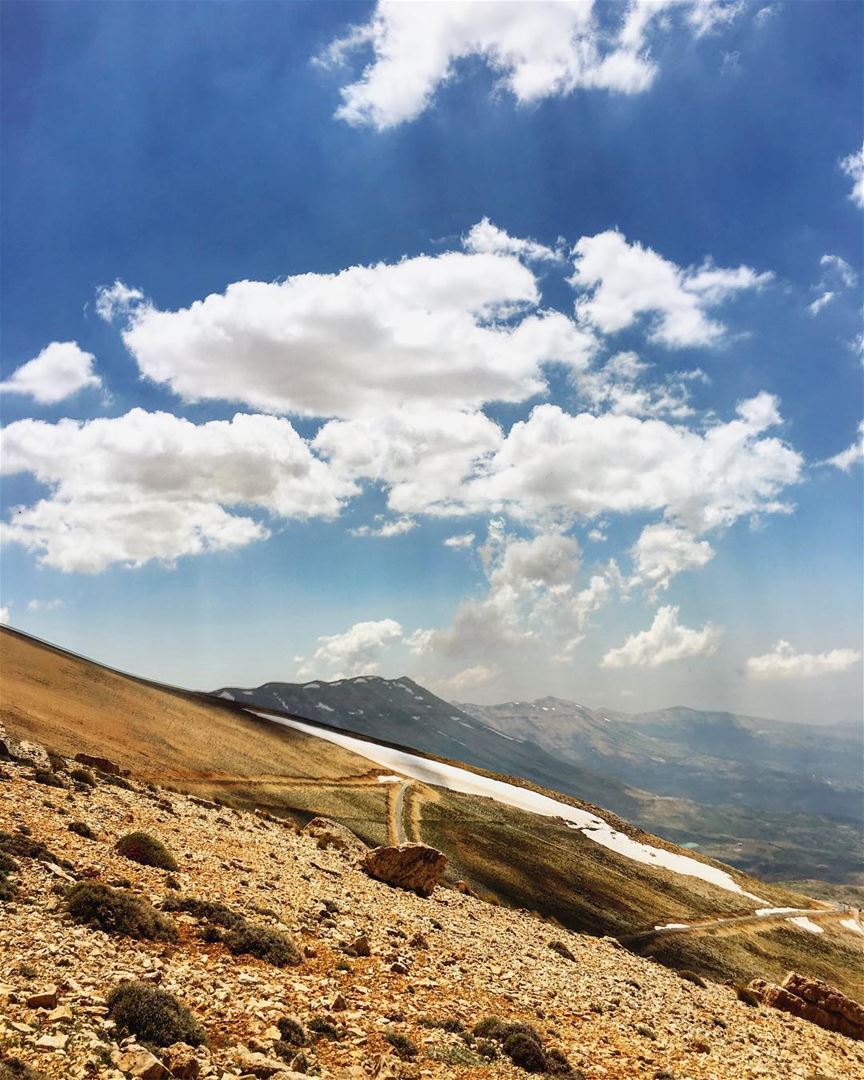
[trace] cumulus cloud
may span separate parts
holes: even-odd
[[[546,390],[540,367],[556,361],[577,369],[585,366],[596,345],[593,335],[559,312],[541,310],[534,273],[512,254],[454,252],[404,259],[398,263],[352,267],[335,274],[301,274],[273,283],[242,281],[178,311],[161,311],[145,303],[132,310],[123,338],[144,376],[168,386],[186,400],[222,399],[241,402],[267,412],[333,417],[374,416],[404,407],[469,410],[491,401],[520,401]]]
[[[352,535],[386,538],[407,534],[417,528],[417,523],[413,518],[405,517],[387,520],[383,515],[376,515],[375,523],[371,525],[364,525],[351,529]]]
[[[429,679],[428,684],[441,696],[447,698],[456,698],[467,692],[487,684],[500,674],[500,669],[494,665],[477,665],[472,667],[466,668],[445,679]]]
[[[707,0],[637,0],[605,12],[602,24],[592,0],[539,0],[512,2],[412,4],[391,0],[379,0],[368,22],[356,26],[330,45],[318,62],[330,66],[340,65],[358,51],[373,55],[357,80],[344,86],[337,116],[353,125],[371,125],[380,131],[414,119],[432,105],[438,88],[458,77],[460,61],[478,56],[498,78],[497,87],[507,90],[522,106],[585,88],[634,94],[648,89],[658,71],[649,54],[651,30],[668,27],[668,21],[657,16],[683,11],[683,23],[697,37],[736,17],[741,4]]]
[[[808,305],[808,311],[814,317],[818,315],[824,307],[828,305],[835,297],[835,291],[828,290],[824,292]]]
[[[586,370],[578,376],[577,385],[581,395],[594,411],[606,411],[620,415],[667,417],[682,419],[693,415],[695,410],[690,403],[690,385],[696,380],[691,372],[678,372],[660,379],[645,383],[644,376],[653,366],[640,360],[635,352],[625,352],[614,355],[600,368]]]
[[[781,639],[777,641],[770,651],[762,656],[752,657],[747,660],[747,672],[752,678],[763,680],[778,680],[815,677],[825,675],[845,672],[861,659],[861,652],[850,648],[836,648],[821,654],[800,653],[787,641]]]
[[[697,540],[690,531],[683,527],[667,522],[660,522],[645,527],[631,550],[636,572],[629,583],[643,586],[652,594],[667,589],[673,577],[683,571],[701,568],[711,560],[716,552],[706,540]]]
[[[153,559],[171,562],[182,556],[239,547],[268,535],[266,526],[249,515],[229,512],[228,508],[258,509],[273,518],[333,517],[356,489],[350,481],[335,476],[310,450],[288,421],[269,416],[237,415],[230,421],[213,421],[198,425],[170,414],[135,409],[121,417],[81,422],[65,419],[55,425],[28,419],[11,424],[2,432],[2,470],[4,474],[31,473],[52,491],[32,506],[16,508],[2,530],[3,539],[38,553],[41,563],[61,570],[94,573],[116,562],[137,567]]]
[[[49,343],[39,354],[16,369],[8,379],[0,383],[0,392],[28,395],[41,404],[50,405],[65,399],[88,387],[98,387],[102,385],[101,380],[93,371],[94,355],[81,349],[75,341]]]
[[[864,143],[861,150],[853,152],[840,160],[839,165],[841,169],[853,182],[849,197],[856,205],[864,207]]]
[[[8,606],[0,606],[0,625],[8,625],[10,621],[10,612]]]
[[[842,471],[847,472],[857,463],[864,462],[864,420],[858,426],[858,439],[847,448],[823,463],[832,465]]]
[[[475,533],[464,533],[454,535],[447,538],[443,541],[444,546],[453,549],[466,549],[472,547],[475,541]]]
[[[839,256],[834,254],[826,253],[820,258],[820,266],[829,274],[835,275],[845,288],[853,288],[857,283],[857,274],[853,268],[846,260]]]
[[[318,676],[334,679],[372,673],[379,670],[380,660],[387,648],[401,641],[403,635],[402,626],[396,621],[390,618],[374,621],[355,622],[346,632],[318,637],[318,647],[308,659],[300,657],[301,665],[296,676],[302,679]]]
[[[40,599],[36,598],[29,601],[27,605],[27,610],[31,612],[51,612],[59,609],[65,606],[65,602],[59,598]]]
[[[748,266],[726,269],[716,267],[707,262],[698,267],[682,268],[637,242],[630,244],[618,230],[608,230],[593,236],[580,238],[573,250],[575,270],[570,282],[580,294],[576,304],[577,314],[583,322],[609,335],[624,329],[643,316],[649,317],[650,338],[672,348],[718,344],[726,332],[723,324],[709,317],[709,311],[742,290],[760,289],[772,279],[772,273],[759,273]]]
[[[129,286],[118,279],[110,286],[99,286],[96,291],[95,308],[97,315],[105,321],[110,323],[119,317],[127,315],[147,302],[143,291],[138,288]]]
[[[408,515],[415,513],[436,514],[459,513],[465,511],[459,501],[461,484],[503,443],[503,432],[481,412],[463,413],[433,409],[422,410],[396,410],[376,417],[331,421],[323,426],[313,443],[315,449],[329,461],[334,471],[349,480],[367,480],[383,485],[388,491],[388,504],[396,513]]]
[[[605,668],[645,667],[652,668],[677,660],[713,655],[718,648],[721,631],[708,623],[700,629],[692,629],[678,623],[679,607],[671,605],[658,608],[651,627],[628,638],[622,646],[609,650],[604,656],[600,665]]]
[[[539,261],[562,262],[565,257],[559,246],[554,249],[532,240],[516,238],[510,236],[484,216],[468,233],[463,239],[463,245],[468,252],[475,253],[502,255],[512,255],[529,262]]]
[[[798,482],[804,460],[779,439],[765,435],[765,431],[781,422],[775,397],[764,392],[739,404],[736,419],[712,426],[704,433],[658,420],[613,415],[569,414],[553,404],[535,407],[528,420],[514,424],[500,449],[485,466],[484,473],[465,485],[462,496],[468,506],[484,506],[527,519],[546,516],[553,512],[591,517],[610,512],[662,511],[697,533],[727,524],[754,512],[790,512],[790,505],[778,498],[785,486]]]

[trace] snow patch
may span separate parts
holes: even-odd
[[[666,930],[684,930],[689,928],[688,924],[671,923],[667,924],[656,925],[654,929],[659,931]]]
[[[786,907],[784,908],[760,908],[756,910],[755,914],[762,917],[766,916],[779,915],[793,913],[799,909]]]
[[[330,730],[323,730],[301,722],[280,717],[266,717],[276,722],[341,746],[380,765],[400,770],[404,774],[425,783],[460,793],[490,798],[503,804],[542,816],[563,819],[567,826],[582,833],[592,841],[633,861],[653,866],[660,866],[674,873],[699,879],[722,889],[762,901],[758,896],[745,892],[729,873],[687,856],[641,843],[612,828],[608,822],[593,814],[536,792],[499,780],[478,775],[468,770]]]
[[[820,934],[824,934],[825,929],[806,917],[796,917],[785,920],[811,933]]]
[[[864,935],[864,926],[854,918],[850,918],[848,919],[840,920],[840,925],[850,930],[859,934]]]
[[[226,690],[224,690],[219,693],[219,697],[230,701],[234,701],[235,699],[234,695],[233,695]]]
[[[334,712],[335,710],[324,702],[320,701],[316,703],[317,708],[322,709],[328,712]]]

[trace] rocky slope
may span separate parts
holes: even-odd
[[[533,1025],[558,1069],[563,1054],[575,1076],[621,1080],[641,1077],[704,1080],[722,1078],[842,1078],[864,1074],[864,1045],[773,1009],[746,1005],[728,986],[690,981],[611,942],[566,932],[525,913],[501,908],[439,885],[427,900],[374,879],[357,867],[357,849],[328,846],[319,825],[304,833],[288,822],[230,809],[133,781],[120,788],[100,774],[94,786],[72,778],[73,762],[55,760],[52,785],[37,781],[31,764],[0,763],[0,843],[19,852],[5,878],[16,893],[0,905],[0,1055],[10,1076],[13,1058],[48,1078],[163,1076],[171,1075],[218,1078],[293,1075],[296,1067],[326,1078],[407,1077],[514,1078],[527,1077],[491,1040],[464,1036],[485,1016]],[[207,1040],[207,1046],[144,1049],[118,1028],[106,1005],[112,990],[126,978],[169,992],[188,1007]],[[113,885],[170,913],[176,940],[147,942],[75,923],[67,911],[66,891],[74,880]],[[282,931],[297,945],[299,964],[280,968],[249,955],[233,955],[199,915],[178,912],[190,898],[218,903],[260,927]],[[117,839],[131,831],[142,831],[163,842],[178,865],[171,871],[143,865],[117,853]],[[281,1035],[299,1027],[306,1044],[299,1059]]]

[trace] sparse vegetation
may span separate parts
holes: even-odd
[[[43,769],[35,769],[31,775],[30,779],[42,785],[58,788],[66,788],[63,780],[52,771]]]
[[[529,1072],[561,1076],[574,1076],[573,1071],[565,1055],[556,1048],[545,1048],[542,1035],[531,1025],[519,1022],[507,1022],[495,1017],[485,1017],[474,1026],[473,1033],[477,1038],[476,1049],[484,1058],[491,1059],[497,1055],[496,1042],[513,1063]]]
[[[137,831],[125,835],[118,840],[116,847],[118,853],[140,864],[170,871],[178,870],[178,864],[176,860],[161,841],[146,832]]]
[[[100,773],[99,778],[102,783],[117,787],[129,791],[135,790],[133,786],[126,778],[110,773]]]
[[[388,1032],[384,1037],[387,1042],[393,1047],[400,1058],[407,1061],[412,1060],[417,1056],[418,1048],[412,1040],[402,1033]]]
[[[0,1060],[0,1080],[46,1080],[45,1074],[40,1071],[34,1070],[19,1058],[3,1056]]]
[[[69,823],[67,827],[69,831],[74,833],[86,839],[95,840],[97,835],[91,827],[84,822],[74,821]]]
[[[323,1016],[316,1016],[311,1019],[307,1025],[308,1029],[314,1035],[326,1037],[332,1040],[337,1041],[343,1037],[343,1030]]]
[[[77,783],[89,787],[95,787],[97,782],[94,776],[88,769],[82,768],[74,768],[69,774],[71,779]]]
[[[216,901],[203,900],[196,897],[181,896],[166,898],[162,905],[162,910],[170,912],[184,912],[192,915],[196,918],[224,928],[239,928],[246,923],[246,918],[228,906]]]
[[[162,1047],[181,1041],[195,1047],[207,1041],[205,1034],[191,1012],[171,994],[134,981],[123,981],[106,998],[110,1014],[120,1029],[134,1036],[144,1043]]]
[[[283,1017],[277,1021],[277,1028],[279,1029],[281,1038],[283,1042],[295,1047],[301,1047],[307,1045],[307,1036],[305,1030],[300,1022],[295,1017]]]
[[[504,1053],[510,1058],[513,1063],[529,1072],[542,1073],[547,1072],[547,1058],[540,1043],[525,1033],[518,1032],[509,1035],[503,1044]]]
[[[246,922],[240,927],[227,930],[219,936],[230,952],[236,955],[251,955],[277,967],[283,967],[301,964],[302,956],[293,940],[285,932],[251,923]]]
[[[113,889],[99,882],[78,882],[66,894],[66,908],[75,921],[98,928],[106,932],[139,939],[173,941],[178,937],[175,925],[144,899],[124,890]]]

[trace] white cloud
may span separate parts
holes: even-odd
[[[469,410],[489,401],[520,401],[546,390],[540,366],[557,361],[577,370],[585,366],[596,345],[592,334],[561,313],[541,310],[535,276],[518,258],[508,254],[446,252],[440,255],[406,258],[396,264],[352,267],[335,274],[301,274],[273,283],[241,281],[180,311],[161,311],[145,303],[132,310],[123,338],[144,376],[169,387],[186,400],[220,399],[243,402],[262,411],[333,417],[374,416],[404,407]]]
[[[0,606],[0,625],[8,625],[10,621],[10,612],[8,606]]]
[[[333,42],[319,62],[328,66],[343,64],[351,53],[372,51],[372,58],[358,80],[342,87],[343,103],[335,115],[353,125],[369,124],[381,131],[417,117],[432,105],[437,89],[459,77],[459,62],[476,55],[498,76],[497,87],[506,89],[523,106],[549,97],[567,95],[580,88],[635,93],[648,89],[658,71],[648,52],[650,32],[668,25],[657,17],[673,10],[686,12],[685,26],[697,37],[734,18],[741,5],[704,0],[639,0],[604,11],[605,25],[597,18],[592,0],[535,0],[531,2],[437,3],[418,4],[380,0],[368,22],[352,28],[345,36]]]
[[[356,536],[366,536],[382,538],[388,538],[406,534],[414,530],[417,526],[417,522],[413,518],[405,517],[387,520],[383,515],[376,515],[375,525],[364,525],[351,529],[352,534]]]
[[[365,479],[384,485],[388,490],[388,505],[398,514],[460,513],[463,509],[458,501],[460,484],[503,443],[503,435],[499,427],[482,413],[466,413],[429,409],[425,410],[396,410],[377,417],[331,421],[323,427],[313,442],[314,448],[329,460],[334,471],[349,480]]]
[[[630,583],[643,586],[653,594],[668,588],[672,578],[680,572],[703,567],[716,553],[706,540],[697,540],[688,529],[666,522],[645,526],[631,551],[635,566],[635,573]]]
[[[96,291],[95,309],[100,318],[109,323],[121,316],[125,316],[146,303],[144,293],[138,288],[128,286],[118,278],[112,286],[99,286]]]
[[[269,534],[265,526],[250,516],[230,513],[226,508],[256,508],[275,518],[333,517],[356,489],[350,481],[334,476],[326,464],[315,458],[288,421],[268,416],[237,415],[230,421],[213,421],[198,425],[172,415],[135,409],[121,417],[81,422],[65,419],[54,425],[30,419],[11,424],[3,432],[2,472],[9,474],[28,472],[52,489],[49,496],[28,507],[18,507],[3,527],[2,538],[37,552],[42,563],[61,570],[96,573],[115,563],[139,566],[154,558],[170,562],[184,555],[240,547]]]
[[[849,195],[850,199],[858,205],[864,207],[864,143],[861,150],[856,151],[841,159],[839,163],[840,169],[854,182]]]
[[[49,612],[58,610],[66,605],[61,598],[51,598],[46,600],[36,599],[31,599],[27,605],[27,610],[31,612]]]
[[[500,674],[500,669],[493,665],[477,665],[472,667],[466,668],[445,679],[429,679],[428,683],[441,697],[456,697],[468,691],[487,684]]]
[[[692,629],[678,623],[678,606],[667,605],[658,609],[651,627],[628,638],[621,647],[609,650],[602,659],[601,666],[607,668],[642,667],[653,668],[676,660],[713,655],[717,650],[721,632],[710,624],[698,629]]]
[[[98,387],[102,385],[101,380],[93,371],[94,355],[81,349],[76,341],[63,342],[52,342],[35,357],[16,369],[10,377],[0,384],[0,391],[31,396],[41,404],[54,404],[88,387]]]
[[[815,300],[808,305],[808,311],[813,317],[817,316],[822,309],[834,299],[836,294],[833,291],[829,290],[824,292]]]
[[[708,311],[742,290],[760,289],[772,279],[772,273],[759,273],[747,266],[730,269],[718,268],[707,262],[700,267],[682,268],[638,243],[630,244],[618,230],[608,230],[590,237],[582,237],[574,247],[574,272],[570,282],[580,294],[575,308],[581,320],[608,335],[623,330],[642,316],[650,316],[650,339],[673,348],[717,344],[726,333],[725,326],[707,316]]]
[[[472,547],[475,541],[475,533],[465,533],[451,536],[447,538],[443,541],[444,546],[453,549],[466,549]]]
[[[858,439],[843,451],[828,459],[822,464],[829,464],[847,473],[856,463],[864,462],[864,420],[859,425],[858,431],[859,435]]]
[[[767,654],[747,659],[747,671],[752,678],[764,680],[776,680],[814,677],[846,671],[861,659],[861,652],[850,648],[837,648],[821,654],[798,653],[788,641],[778,640]]]
[[[792,508],[778,497],[785,486],[798,482],[803,462],[801,456],[778,439],[764,435],[767,429],[781,422],[775,397],[762,393],[738,406],[736,419],[710,427],[705,434],[658,420],[611,415],[569,414],[554,405],[537,406],[526,421],[514,424],[500,449],[484,467],[484,473],[463,486],[462,499],[467,507],[484,507],[527,519],[547,517],[551,514],[595,516],[611,512],[662,511],[698,533],[756,512],[787,512]]]
[[[850,264],[843,258],[834,254],[826,253],[820,258],[820,264],[827,272],[837,276],[845,288],[853,288],[857,283],[857,274]]]
[[[531,240],[510,237],[506,232],[493,224],[485,215],[469,232],[463,239],[463,245],[468,252],[475,253],[501,255],[513,255],[528,262],[537,261],[562,262],[564,257],[561,249],[555,249]]]
[[[379,661],[388,647],[401,641],[403,633],[401,625],[393,619],[358,622],[341,634],[318,637],[318,647],[309,659],[297,658],[303,663],[296,676],[301,679],[320,676],[335,679],[376,672],[379,668]],[[337,669],[335,674],[326,669]]]
[[[651,365],[641,361],[635,352],[624,352],[614,356],[601,368],[589,370],[579,374],[576,381],[580,394],[591,406],[593,411],[606,411],[620,415],[667,417],[682,419],[692,415],[695,411],[690,402],[689,384],[697,380],[688,372],[676,373],[663,379],[640,385],[645,373],[651,370]]]

